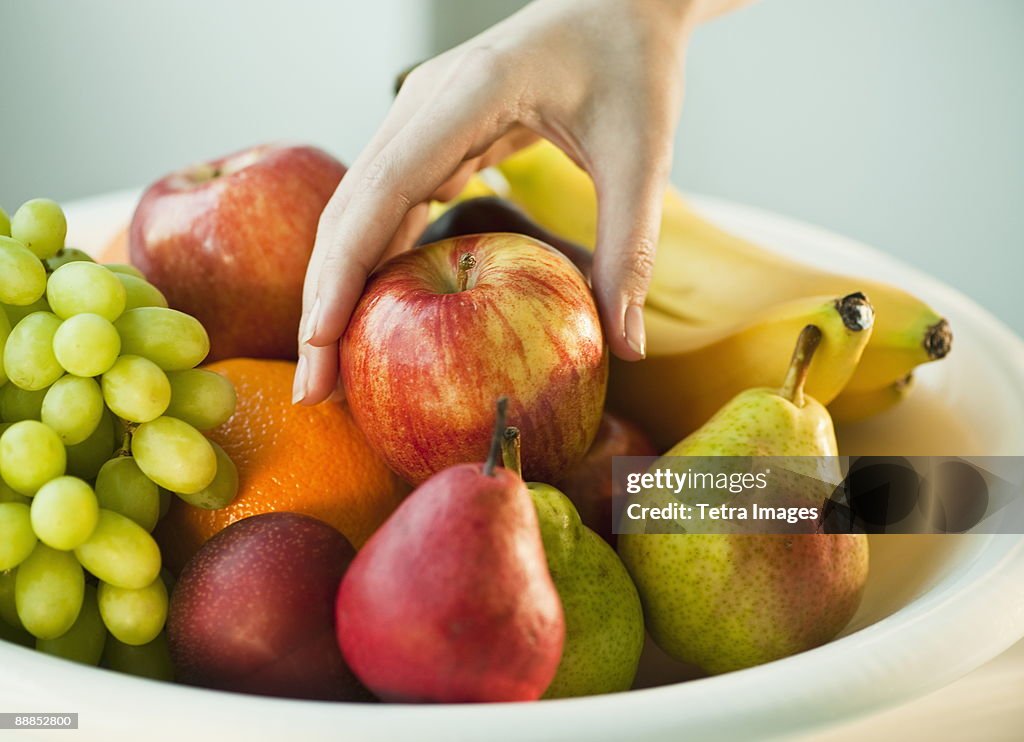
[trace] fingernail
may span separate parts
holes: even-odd
[[[626,310],[624,319],[625,331],[625,338],[628,345],[632,349],[642,357],[646,357],[646,341],[645,330],[642,306],[638,305],[630,305]]]
[[[305,356],[300,355],[297,364],[295,372],[293,387],[292,404],[298,404],[306,397],[306,386],[308,373],[307,368],[307,362]]]
[[[316,331],[320,314],[321,302],[318,296],[314,302],[310,311],[306,318],[303,328],[301,339],[301,344],[308,344],[312,338]]]

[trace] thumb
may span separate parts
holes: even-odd
[[[598,197],[598,229],[592,276],[592,285],[609,348],[617,357],[630,361],[643,359],[646,353],[646,338],[643,309],[652,273],[660,228],[663,200],[671,158],[671,142],[664,142],[646,157],[639,154],[644,150],[625,147],[620,143],[611,159],[599,163],[593,176]]]

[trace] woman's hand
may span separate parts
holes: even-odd
[[[418,66],[409,74],[382,124],[340,184],[322,215],[306,278],[293,401],[314,404],[332,395],[338,379],[338,344],[369,274],[385,258],[410,247],[425,226],[428,200],[455,197],[473,174],[542,136],[557,145],[593,177],[600,206],[592,283],[610,351],[627,361],[644,358],[645,336],[642,312],[657,243],[663,193],[671,165],[673,136],[682,102],[684,49],[691,27],[736,0],[540,0],[465,43]]]

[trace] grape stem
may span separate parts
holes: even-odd
[[[132,436],[134,432],[138,427],[138,423],[131,422],[118,418],[123,430],[122,437],[122,441],[121,445],[115,453],[115,457],[126,457],[131,455],[131,448]]]

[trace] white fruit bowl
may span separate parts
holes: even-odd
[[[949,683],[1002,652],[1024,635],[1024,539],[1020,536],[886,536],[872,540],[872,572],[862,607],[841,638],[816,650],[741,672],[678,683],[691,675],[652,649],[645,654],[637,690],[610,696],[525,704],[438,706],[329,704],[253,697],[153,682],[68,663],[15,646],[0,643],[0,711],[80,713],[79,739],[126,740],[240,739],[367,740],[533,740],[714,739],[759,738],[803,732],[891,706]],[[959,293],[877,251],[824,231],[748,208],[700,197],[695,204],[716,222],[777,250],[840,271],[871,276],[899,284],[925,298],[950,320],[957,339],[949,359],[921,369],[915,391],[903,405],[877,418],[839,431],[843,453],[1024,455],[1024,343],[995,319]],[[96,252],[129,219],[137,193],[120,193],[68,205],[71,243]]]

